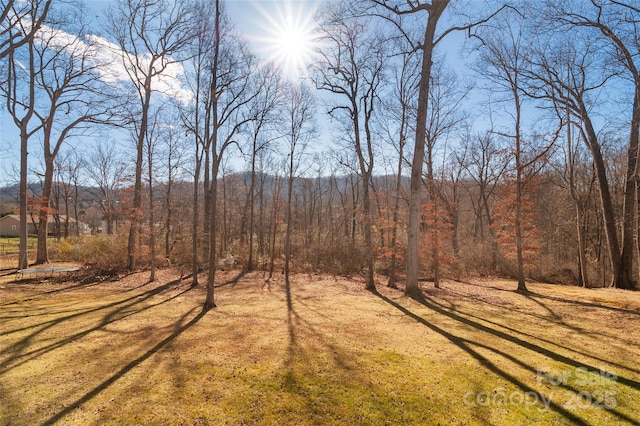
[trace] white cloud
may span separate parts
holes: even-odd
[[[49,45],[57,49],[63,49],[70,53],[86,51],[96,67],[100,79],[109,85],[118,85],[130,81],[130,77],[126,67],[131,62],[123,60],[128,53],[121,50],[119,46],[98,35],[90,34],[83,39],[60,30],[55,30],[43,25],[38,38],[43,41],[48,41]],[[174,98],[185,104],[189,103],[193,98],[193,94],[190,90],[183,88],[180,79],[185,73],[183,65],[172,61],[161,74],[152,81],[152,90]],[[138,58],[139,63],[144,67],[150,60],[149,54]]]

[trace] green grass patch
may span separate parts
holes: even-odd
[[[589,290],[538,284],[530,286],[534,293],[526,297],[512,291],[514,283],[502,281],[445,282],[441,291],[425,286],[425,302],[408,299],[400,292],[381,287],[379,296],[363,290],[362,282],[323,276],[295,275],[292,286],[293,309],[288,311],[282,281],[266,286],[260,274],[247,274],[232,284],[233,272],[221,273],[216,293],[218,308],[203,313],[204,288],[191,289],[189,281],[179,281],[174,271],[164,269],[155,283],[146,283],[147,274],[132,275],[120,281],[87,285],[15,283],[0,283],[0,424],[155,424],[268,425],[501,424],[637,424],[640,420],[640,336],[634,332],[640,324],[640,298],[634,293],[611,290]]]

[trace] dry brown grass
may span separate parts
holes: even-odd
[[[0,423],[15,425],[47,424],[439,424],[631,424],[640,422],[640,332],[640,296],[635,293],[607,289],[589,290],[531,283],[531,296],[514,293],[515,283],[499,280],[445,281],[441,290],[424,284],[425,301],[417,302],[382,286],[378,295],[364,291],[361,281],[329,276],[295,275],[292,282],[293,310],[287,310],[282,276],[267,285],[260,274],[253,273],[237,278],[237,272],[220,272],[214,311],[202,312],[204,288],[191,289],[189,280],[179,281],[177,271],[163,270],[156,283],[146,283],[147,273],[132,275],[118,281],[80,285],[76,283],[0,283]],[[557,383],[539,376],[538,370],[566,379]],[[608,392],[607,408],[598,406],[598,397]],[[548,410],[541,401],[529,405],[533,397],[551,400]],[[584,371],[616,373],[612,379]]]

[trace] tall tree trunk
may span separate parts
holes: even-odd
[[[376,292],[376,288],[374,278],[374,255],[372,233],[372,225],[371,202],[369,192],[370,175],[368,172],[363,177],[363,212],[365,224],[364,233],[365,241],[365,245],[367,252],[367,272],[365,290]]]
[[[254,269],[254,230],[254,224],[255,220],[254,216],[255,202],[255,181],[256,177],[255,164],[256,138],[254,137],[252,158],[251,161],[251,167],[250,186],[248,195],[250,204],[249,209],[249,227],[248,234],[249,242],[247,267],[247,271],[250,272]]]
[[[582,287],[590,287],[588,277],[586,253],[585,231],[583,224],[584,212],[580,204],[576,204],[576,228],[578,240],[578,271],[579,279],[578,285]]]
[[[402,167],[404,159],[404,148],[406,141],[405,137],[406,121],[406,108],[403,104],[400,127],[400,135],[398,159],[396,174],[396,179],[394,201],[392,222],[393,221],[391,241],[391,251],[392,255],[391,260],[389,276],[389,280],[387,286],[391,288],[397,288],[397,238],[399,222],[400,196],[402,188],[402,182],[403,178],[402,173]]]
[[[205,149],[205,155],[203,171],[204,201],[203,226],[202,245],[202,251],[203,259],[209,259],[210,243],[211,217],[211,157],[211,150],[210,143],[211,136],[207,134],[206,139],[209,140]]]
[[[260,255],[261,260],[264,259],[265,253],[264,228],[264,183],[265,177],[264,173],[261,173],[260,180],[259,190],[258,195],[259,193],[258,214],[258,252]]]
[[[418,284],[419,256],[421,207],[422,201],[422,170],[425,154],[427,112],[435,36],[437,23],[448,4],[450,0],[433,0],[429,12],[422,45],[422,61],[419,88],[414,150],[410,178],[409,213],[407,235],[407,253],[406,257],[407,267],[405,292],[409,297],[418,298],[422,297]]]
[[[601,204],[602,214],[607,241],[607,245],[611,269],[611,280],[609,285],[613,287],[627,288],[627,285],[621,281],[622,277],[621,270],[623,266],[621,259],[615,219],[613,207],[608,180],[606,173],[606,169],[598,141],[597,136],[587,112],[586,107],[582,101],[579,106],[581,110],[581,119],[584,125],[585,141],[592,154],[595,169],[598,182]]]
[[[150,255],[150,273],[149,282],[154,282],[156,279],[156,266],[155,259],[156,255],[155,238],[154,198],[153,181],[153,160],[151,142],[148,145],[148,167],[149,189],[148,193],[149,195],[149,231],[150,239],[149,237]]]
[[[294,153],[292,148],[290,153],[289,170],[287,193],[286,227],[285,236],[285,262],[284,266],[285,284],[287,306],[289,313],[292,309],[292,299],[291,295],[290,272],[291,244],[292,218],[292,199],[294,175]]]
[[[199,263],[198,247],[200,238],[199,225],[199,180],[201,164],[201,156],[199,159],[196,151],[196,160],[194,178],[193,212],[192,233],[192,281],[191,286],[195,288],[198,284]],[[196,150],[198,149],[196,145]]]
[[[166,196],[166,210],[165,235],[165,251],[164,255],[165,259],[169,259],[171,252],[171,246],[170,239],[171,241],[172,217],[173,219],[172,210],[172,202],[171,198],[172,194],[173,178],[170,164],[169,169],[169,173],[167,185]]]
[[[49,263],[47,246],[48,228],[48,222],[50,210],[50,199],[52,190],[53,170],[53,160],[49,154],[45,153],[45,173],[42,191],[42,194],[38,203],[38,233],[37,237],[36,264],[45,264]],[[48,148],[45,143],[45,150],[49,149]]]
[[[514,87],[513,93],[516,112],[515,119],[515,140],[516,146],[515,151],[516,185],[515,216],[515,234],[517,273],[518,282],[517,287],[517,291],[523,293],[528,292],[525,281],[524,270],[523,245],[522,225],[523,215],[522,206],[523,208],[523,198],[522,193],[524,184],[523,179],[523,167],[521,159],[522,151],[522,145],[520,128],[521,122],[521,103],[518,93],[519,87]]]
[[[439,217],[437,203],[437,191],[434,178],[433,167],[433,153],[432,149],[434,144],[432,140],[427,140],[426,164],[427,168],[427,177],[426,175],[428,200],[427,201],[432,209],[432,219],[432,223],[429,224],[432,228],[433,241],[431,243],[431,254],[435,288],[440,288],[440,267],[439,226]]]
[[[128,239],[127,260],[127,267],[130,271],[134,271],[136,266],[136,249],[137,251],[136,241],[141,223],[142,215],[142,170],[144,143],[148,127],[148,118],[151,96],[151,70],[145,79],[143,87],[143,98],[139,132],[137,133],[136,150],[135,179],[134,186],[133,212],[132,213]]]
[[[206,298],[204,305],[204,309],[210,309],[216,307],[214,296],[215,284],[215,278],[217,262],[217,254],[215,249],[216,245],[216,228],[215,224],[217,204],[216,196],[217,190],[217,171],[215,166],[212,178],[210,191],[211,193],[210,219],[211,223],[209,245],[208,274]]]
[[[215,0],[215,21],[214,32],[215,42],[213,62],[211,70],[211,89],[210,93],[211,97],[211,120],[212,128],[211,141],[206,142],[211,152],[207,151],[211,157],[211,183],[209,193],[209,205],[210,211],[208,215],[205,214],[209,222],[210,228],[209,250],[208,257],[209,269],[208,273],[206,299],[203,308],[206,310],[216,307],[214,296],[216,265],[217,267],[216,250],[216,225],[217,203],[217,180],[219,169],[219,163],[221,159],[217,155],[218,121],[218,105],[217,100],[218,92],[217,79],[219,54],[221,15],[220,4],[219,0]],[[206,168],[205,176],[210,171]]]
[[[281,187],[278,176],[275,176],[274,187],[272,203],[271,226],[270,243],[270,258],[268,279],[272,278],[274,272],[276,253],[276,239],[278,224],[278,219],[279,203],[279,198]]]
[[[567,161],[569,185],[569,189],[570,195],[574,203],[576,216],[576,229],[578,241],[577,249],[578,265],[578,285],[581,287],[588,287],[588,278],[586,256],[586,249],[585,234],[583,222],[585,213],[583,207],[581,197],[577,190],[575,180],[575,169],[574,152],[571,128],[571,113],[569,108],[567,108]]]
[[[21,128],[21,149],[20,172],[19,195],[20,204],[19,209],[19,237],[19,256],[18,269],[24,269],[28,267],[28,238],[27,187],[28,165],[27,167],[28,151],[28,139],[26,126],[27,122],[23,121]]]
[[[627,167],[625,179],[623,214],[622,248],[621,257],[621,288],[632,289],[636,286],[632,277],[633,272],[634,254],[634,239],[638,230],[635,223],[636,217],[636,206],[637,187],[636,182],[637,166],[639,143],[640,119],[640,85],[635,90],[627,159]]]

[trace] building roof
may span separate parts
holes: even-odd
[[[0,220],[4,220],[6,218],[12,218],[15,220],[19,221],[20,217],[18,216],[20,215],[10,214],[0,218]],[[48,223],[54,223],[56,222],[54,217],[51,213],[48,217]],[[59,219],[61,222],[65,222],[67,220],[67,216],[63,215],[59,215]],[[70,217],[68,219],[70,223],[78,222],[77,221],[74,217]],[[29,223],[31,218],[31,217],[29,215],[28,220]],[[37,219],[37,217],[34,218]]]

